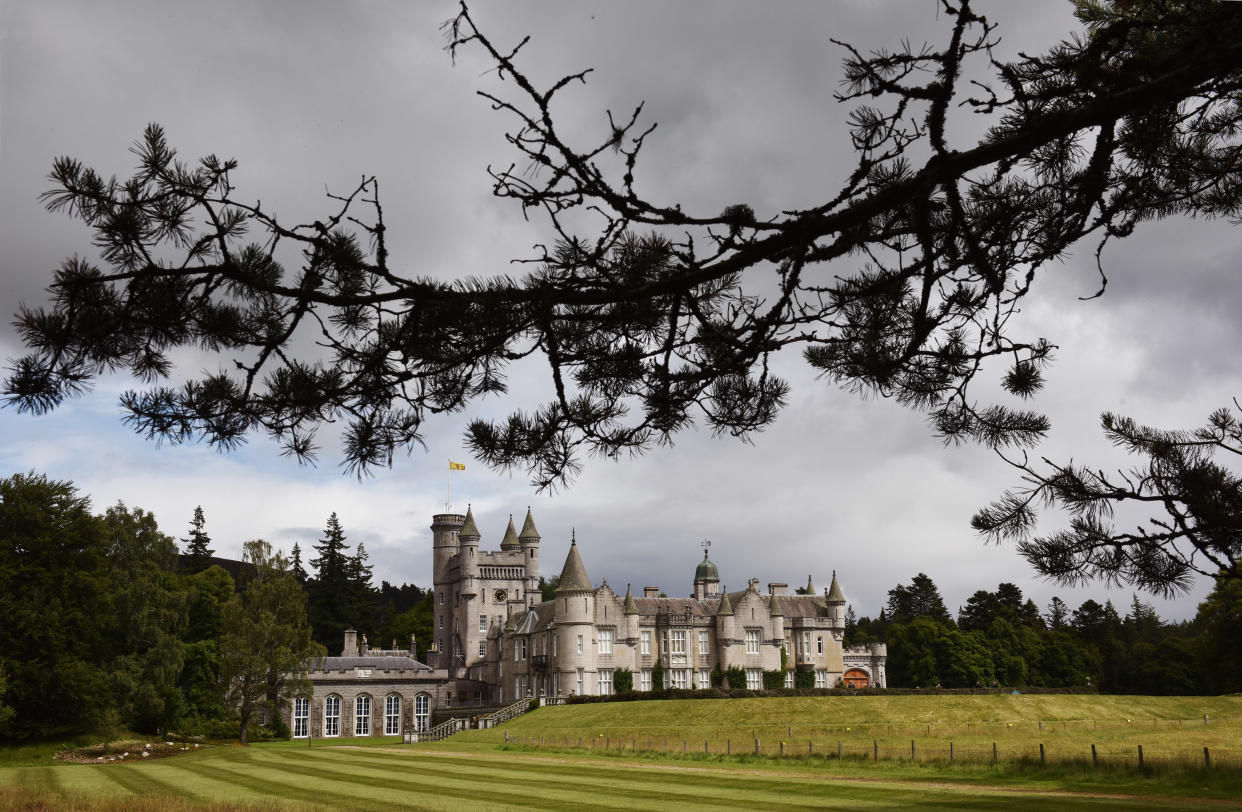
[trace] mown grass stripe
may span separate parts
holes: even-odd
[[[196,760],[188,759],[171,759],[156,766],[168,774],[169,780],[174,781],[179,794],[203,801],[243,802],[256,799],[258,796],[242,790],[233,782],[220,775],[217,766],[220,760]]]
[[[546,781],[523,782],[527,791],[514,791],[509,783],[500,789],[490,774],[468,765],[446,769],[426,770],[416,769],[406,773],[395,773],[391,769],[364,768],[346,754],[336,754],[335,758],[310,760],[282,759],[275,766],[284,772],[295,773],[317,780],[329,779],[357,785],[364,788],[375,786],[376,782],[412,793],[425,792],[435,796],[449,797],[475,803],[501,803],[520,808],[581,808],[587,799],[578,799],[567,804],[560,793],[551,793]],[[594,794],[589,803],[594,808],[632,808],[623,798],[612,804]],[[325,760],[345,769],[336,769],[323,765]],[[461,804],[446,804],[455,808]]]
[[[490,781],[542,791],[555,790],[560,798],[580,798],[574,804],[600,806],[602,798],[607,797],[626,807],[653,805],[662,808],[699,808],[705,805],[746,808],[777,806],[788,808],[822,808],[824,804],[842,798],[843,787],[826,781],[779,775],[760,777],[715,771],[708,772],[692,771],[660,772],[646,765],[550,764],[522,760],[520,764],[498,764],[494,758],[484,764],[476,757],[416,756],[410,766],[422,773],[454,778],[464,770],[485,772]],[[845,791],[854,804],[869,804],[874,798],[882,805],[888,804],[895,790],[891,787],[851,785]],[[361,755],[338,750],[337,759],[356,765]],[[911,799],[919,797],[917,790],[909,790]],[[402,758],[400,754],[386,754],[391,757]],[[443,766],[431,769],[432,762]]]
[[[234,787],[243,787],[253,793],[255,800],[294,800],[352,809],[369,809],[392,805],[383,803],[370,792],[359,794],[342,792],[327,788],[321,781],[310,785],[275,769],[256,769],[255,765],[229,760],[215,761],[211,766],[219,775],[218,779]]]

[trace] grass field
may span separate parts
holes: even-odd
[[[176,757],[135,764],[79,765],[55,761],[48,745],[0,751],[0,809],[109,810],[391,808],[458,809],[764,808],[948,809],[1242,808],[1242,770],[1226,765],[1207,770],[1196,766],[1139,768],[1119,761],[1090,766],[1009,761],[996,764],[899,759],[874,762],[862,756],[843,760],[641,752],[564,747],[554,750],[502,742],[506,728],[513,740],[538,736],[628,736],[691,733],[711,741],[710,728],[776,740],[793,725],[795,734],[862,725],[869,739],[890,723],[904,731],[921,724],[954,732],[983,728],[987,735],[1011,734],[1014,745],[1031,731],[1009,734],[1009,724],[1029,726],[1032,714],[1064,725],[1061,735],[1123,735],[1144,721],[1171,741],[1213,735],[1238,747],[1242,698],[1172,699],[1096,697],[843,697],[845,706],[826,698],[628,703],[543,708],[493,731],[470,731],[433,745],[399,745],[393,740],[290,742],[210,748]]]
[[[807,697],[770,699],[698,700],[592,704],[549,707],[492,730],[468,731],[458,735],[459,740],[498,744],[509,741],[538,747],[644,750],[677,753],[754,753],[757,738],[760,752],[770,756],[837,756],[839,746],[843,757],[943,761],[953,760],[981,762],[1040,760],[1040,744],[1049,763],[1091,761],[1093,744],[1099,763],[1138,763],[1138,746],[1143,745],[1144,765],[1200,765],[1206,746],[1213,765],[1242,769],[1242,696],[1210,697],[1141,697],[1031,694],[1017,695]]]

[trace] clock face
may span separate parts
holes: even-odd
[[[502,589],[497,589],[494,593],[494,602],[499,604],[507,602],[508,595],[506,590]]]

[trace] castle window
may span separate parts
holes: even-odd
[[[701,690],[706,690],[710,688],[710,671],[706,669],[699,669],[697,672],[697,688]]]
[[[613,694],[613,669],[599,669],[598,680],[599,694],[604,696]]]
[[[439,603],[440,605],[444,605],[444,592],[442,591],[438,593],[439,599]]]
[[[639,686],[639,690],[644,691],[648,691],[652,690],[652,669],[644,669],[640,671]]]
[[[645,630],[640,632],[640,654],[647,655],[651,655],[651,631]]]
[[[687,673],[689,672],[685,669],[673,669],[670,671],[671,679],[671,687],[679,689],[686,689],[688,686]]]
[[[828,688],[828,671],[821,669],[816,671],[815,676],[815,688]]]
[[[751,654],[758,654],[760,650],[760,634],[758,630],[750,629],[745,630],[746,653]]]
[[[613,629],[600,629],[598,632],[598,652],[601,654],[611,654],[613,647]]]
[[[785,676],[784,687],[790,689],[795,688],[795,676],[793,670],[787,670]]]
[[[584,668],[577,668],[576,694],[581,696],[584,692]],[[579,640],[581,641],[581,636],[579,636]]]
[[[478,657],[486,657],[486,650],[487,644],[485,640],[480,640],[478,646]]]
[[[583,635],[577,635],[576,642],[576,649],[578,654],[582,654],[584,645],[583,639]]]
[[[700,630],[698,634],[699,644],[698,648],[700,655],[705,655],[709,653],[709,632],[706,630]]]
[[[340,735],[340,710],[341,700],[339,696],[335,695],[330,695],[324,699],[324,737],[335,737]]]
[[[479,632],[486,632],[488,629],[488,615],[479,615]]]
[[[554,636],[552,638],[552,655],[553,657],[557,656],[558,652],[558,638]]]
[[[686,630],[672,630],[669,637],[670,641],[669,649],[671,653],[678,654],[686,654]]]
[[[293,721],[293,732],[292,734],[294,738],[302,738],[308,736],[309,707],[309,700],[304,697],[295,697],[293,703],[292,719]]]
[[[360,695],[356,698],[355,705],[355,736],[370,736],[371,697],[367,695]]]
[[[823,636],[817,636],[817,647],[819,655],[824,653],[824,640]]]
[[[430,696],[425,693],[420,693],[415,697],[414,720],[416,730],[421,731],[425,731],[429,729],[430,715]]]
[[[439,614],[438,619],[438,627],[441,629],[445,628],[444,627],[444,616]]]
[[[528,642],[526,638],[521,638],[516,641],[515,650],[515,660],[527,660],[527,646]]]
[[[400,735],[401,697],[396,694],[391,694],[386,697],[385,704],[385,735]]]
[[[751,668],[746,670],[746,686],[748,690],[758,690],[762,688],[762,669]]]

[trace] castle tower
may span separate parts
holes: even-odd
[[[451,637],[452,617],[451,612],[456,599],[457,584],[451,572],[459,551],[458,533],[467,517],[454,513],[434,514],[431,528],[433,535],[433,589],[435,593],[433,605],[433,647],[438,653],[434,658],[428,653],[429,664],[435,667],[445,667],[452,652]]]
[[[561,674],[560,681],[561,690],[566,693],[571,691],[576,694],[595,693],[596,654],[593,637],[595,606],[595,595],[576,545],[576,536],[571,543],[555,595],[556,632],[559,652],[557,670]]]
[[[526,592],[533,595],[538,595],[539,567],[539,548],[541,537],[536,527],[529,506],[521,531],[516,538],[522,553],[525,566],[525,575],[527,583]]]
[[[481,536],[472,513],[472,509],[468,506],[468,511],[461,527],[457,534],[459,548],[461,581],[461,595],[478,595],[478,586],[476,582],[479,574],[478,548]]]
[[[728,651],[730,644],[737,637],[736,630],[736,618],[727,591],[722,589],[719,603],[715,613],[717,651],[719,667],[723,670],[733,664]]]

